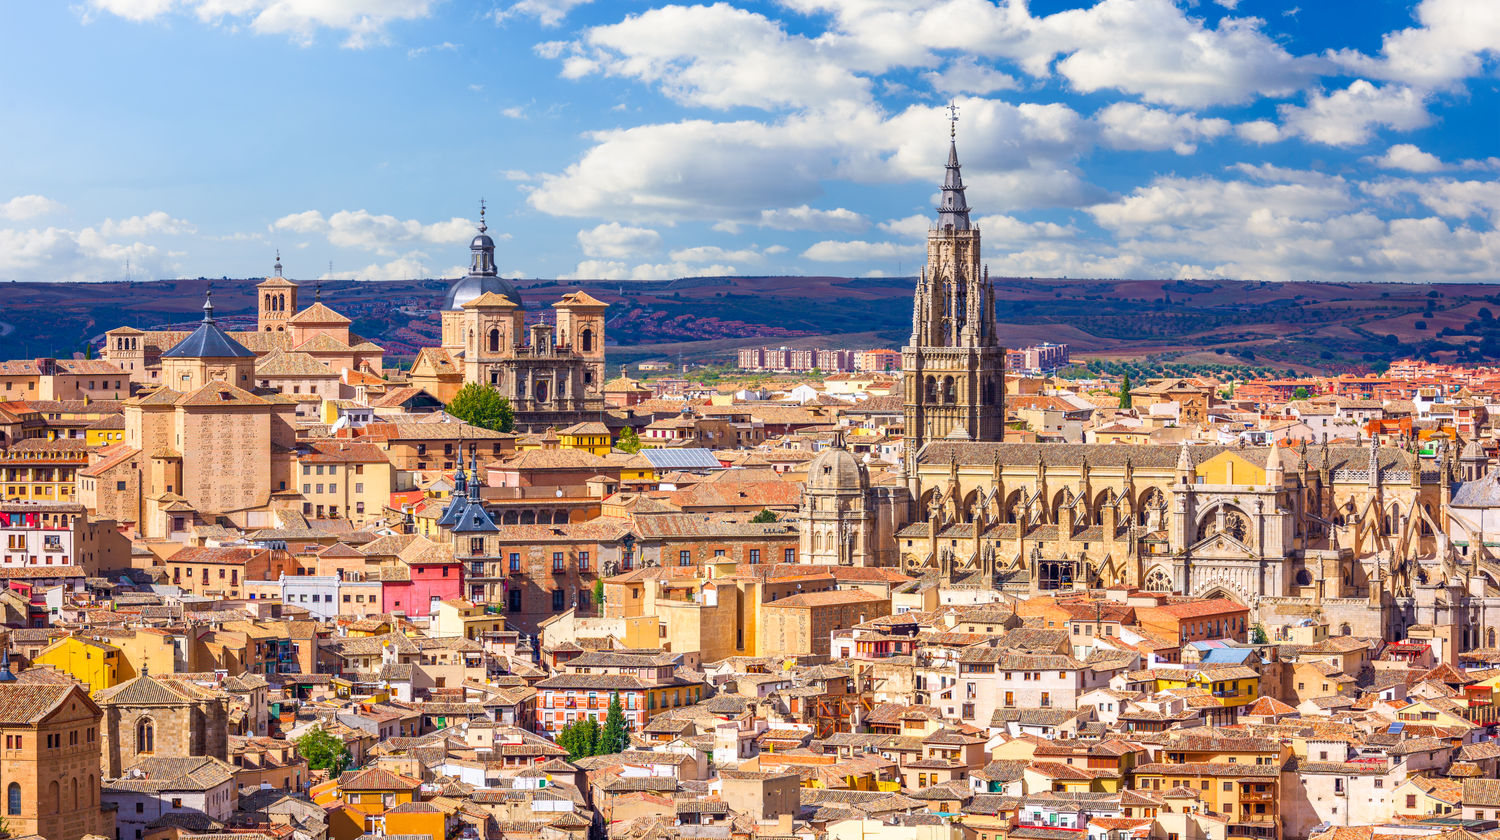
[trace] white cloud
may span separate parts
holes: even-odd
[[[580,230],[577,235],[578,244],[586,256],[617,259],[643,255],[654,252],[660,248],[662,239],[658,232],[651,229],[626,226],[611,221],[588,230]]]
[[[629,16],[619,23],[590,28],[580,40],[564,45],[553,42],[539,46],[538,52],[545,57],[564,56],[564,77],[576,78],[597,73],[628,78],[659,87],[666,95],[681,103],[722,109],[739,106],[766,107],[824,105],[836,100],[865,101],[869,96],[869,82],[828,58],[816,42],[787,34],[779,24],[759,14],[718,3],[710,6],[667,6]]]
[[[1235,125],[1236,134],[1241,138],[1247,141],[1259,144],[1275,143],[1284,138],[1284,134],[1279,126],[1269,120],[1259,119]]]
[[[94,282],[124,279],[127,260],[134,278],[158,278],[174,274],[178,267],[177,254],[164,252],[152,244],[139,241],[118,241],[94,227],[73,230],[55,227],[24,229],[0,229],[0,281],[45,281]]]
[[[1370,140],[1376,127],[1384,127],[1400,131],[1407,131],[1427,126],[1432,120],[1426,109],[1425,94],[1413,88],[1399,85],[1377,87],[1362,78],[1351,83],[1347,88],[1330,93],[1314,92],[1309,94],[1306,106],[1282,105],[1277,107],[1285,130],[1321,144],[1337,146],[1359,145]]]
[[[151,21],[179,11],[190,13],[203,22],[233,27],[245,26],[257,33],[287,35],[302,43],[311,43],[319,29],[339,30],[345,34],[344,47],[361,48],[386,42],[386,26],[394,22],[424,19],[429,16],[434,0],[87,0],[84,16],[86,21],[99,11],[137,22]]]
[[[525,106],[511,106],[502,109],[501,114],[507,118],[516,119],[526,119],[527,117]]]
[[[553,27],[559,26],[573,8],[590,2],[590,0],[522,0],[507,8],[495,12],[495,22],[502,22],[509,18],[523,16],[535,18],[542,26]]]
[[[801,230],[822,231],[826,230],[857,231],[867,227],[868,221],[860,214],[842,207],[831,210],[814,209],[805,204],[794,207],[761,210],[757,225],[778,230]]]
[[[31,194],[14,197],[5,202],[0,204],[0,219],[15,221],[21,221],[57,213],[65,209],[62,203],[37,194]]]
[[[1368,157],[1363,159],[1383,169],[1395,169],[1424,173],[1440,171],[1446,168],[1440,159],[1433,155],[1423,151],[1413,144],[1397,144],[1390,147],[1385,154],[1378,157]]]
[[[324,272],[319,279],[332,280],[363,280],[378,281],[401,280],[435,277],[450,277],[459,276],[468,271],[467,266],[452,266],[445,269],[435,270],[423,261],[424,254],[420,252],[411,253],[383,263],[372,263],[360,269],[344,271]]]
[[[963,56],[953,61],[941,70],[926,73],[923,77],[937,92],[944,94],[967,94],[984,95],[998,91],[1018,88],[1020,84],[1014,77],[989,66],[983,65],[971,56]]]
[[[338,211],[325,218],[320,211],[310,210],[282,217],[273,222],[273,228],[297,233],[323,235],[333,246],[369,250],[384,256],[394,256],[398,251],[397,245],[415,243],[454,244],[468,240],[474,233],[473,221],[457,217],[429,224],[414,220],[402,220],[390,215],[376,215],[362,209],[355,211]],[[509,235],[490,232],[494,239],[508,239]]]
[[[684,264],[727,263],[745,262],[756,263],[764,261],[764,255],[753,248],[737,249],[727,249],[717,246],[697,246],[670,251],[669,258],[675,262]]]
[[[1416,8],[1416,16],[1421,25],[1387,34],[1383,40],[1379,57],[1370,57],[1353,50],[1333,51],[1330,56],[1354,72],[1373,78],[1431,88],[1442,88],[1483,71],[1483,57],[1500,55],[1500,4],[1482,0],[1423,0]]]
[[[1414,181],[1371,185],[1353,184],[1340,177],[1268,167],[1236,167],[1251,180],[1159,177],[1124,198],[1089,209],[1098,224],[1117,237],[1114,246],[1090,246],[1096,262],[1103,260],[1130,271],[1123,276],[1210,276],[1265,280],[1410,281],[1414,276],[1432,280],[1473,281],[1492,279],[1500,262],[1500,232],[1469,227],[1460,218],[1493,211],[1500,201],[1493,188],[1487,190]],[[1443,207],[1461,222],[1455,226],[1437,216],[1382,219],[1361,203],[1357,190],[1387,195],[1413,191],[1423,203]]]
[[[164,211],[155,211],[144,216],[137,216],[117,221],[107,218],[100,226],[100,233],[107,238],[132,237],[140,237],[149,234],[182,235],[196,232],[196,227],[185,220],[173,218]]]
[[[1384,199],[1397,199],[1407,196],[1414,198],[1419,204],[1444,217],[1458,220],[1487,219],[1491,224],[1500,225],[1500,182],[1492,180],[1458,180],[1446,178],[1423,180],[1404,178],[1387,178],[1363,185],[1363,189],[1372,196]]]
[[[907,243],[825,240],[814,244],[802,253],[803,258],[821,262],[854,262],[905,256],[923,251],[920,244]]]
[[[560,279],[646,280],[658,280],[673,279],[685,276],[707,276],[730,275],[737,273],[734,266],[714,264],[710,265],[695,264],[679,261],[657,264],[645,263],[632,266],[617,260],[585,260],[578,263],[574,271],[560,276]]]
[[[1132,103],[1121,102],[1111,105],[1101,110],[1095,117],[1102,130],[1101,136],[1106,145],[1116,149],[1155,150],[1171,149],[1181,156],[1196,152],[1196,142],[1225,136],[1233,129],[1230,122],[1224,119],[1201,119],[1188,114],[1182,114]]]

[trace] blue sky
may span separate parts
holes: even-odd
[[[1324,0],[1302,4],[1264,0],[1103,0],[1097,3],[882,0],[788,0],[784,3],[685,5],[544,0],[79,0],[72,3],[0,3],[0,161],[0,280],[103,280],[144,277],[266,274],[279,247],[289,276],[381,279],[458,274],[481,195],[508,275],[653,279],[703,273],[885,275],[915,271],[947,148],[946,103],[959,103],[959,149],[993,273],[1025,276],[1467,281],[1500,279],[1500,5],[1492,0]]]

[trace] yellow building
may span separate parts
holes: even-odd
[[[1278,799],[1281,767],[1274,764],[1248,764],[1231,763],[1226,760],[1180,764],[1148,764],[1135,767],[1135,789],[1158,794],[1178,788],[1184,788],[1198,794],[1208,812],[1225,817],[1232,826],[1267,827],[1273,830],[1278,821]],[[1231,835],[1239,830],[1231,828]]]
[[[383,816],[384,832],[387,836],[416,837],[426,837],[432,840],[443,840],[447,837],[448,816],[443,810],[430,803],[413,801],[398,805],[385,811]]]
[[[1207,669],[1154,669],[1128,674],[1129,684],[1150,692],[1192,689],[1200,689],[1212,697],[1217,708],[1204,710],[1211,723],[1222,724],[1233,723],[1242,713],[1241,709],[1255,702],[1260,696],[1260,677],[1253,669],[1243,666],[1230,666]]]
[[[293,466],[293,472],[302,496],[303,514],[319,518],[345,519],[357,526],[382,518],[396,486],[396,471],[383,449],[370,443],[333,440],[313,443],[308,451],[299,453]]]
[[[582,422],[561,430],[557,433],[560,444],[563,448],[582,450],[601,457],[610,453],[612,436],[607,426],[600,422]]]
[[[57,641],[42,650],[33,661],[33,665],[46,665],[68,674],[86,685],[90,693],[115,686],[121,681],[120,666],[123,659],[118,646],[78,636],[70,636]]]
[[[7,450],[0,452],[0,498],[23,501],[73,501],[77,496],[77,472],[89,464],[84,440],[68,439],[51,441],[34,438],[20,441]]]
[[[378,768],[343,773],[338,779],[314,786],[309,792],[313,802],[325,807],[343,804],[364,818],[364,834],[398,833],[386,830],[384,821],[388,812],[415,801],[422,781]]]
[[[487,613],[484,606],[465,600],[446,600],[438,603],[432,613],[430,631],[432,637],[460,637],[477,641],[483,633],[505,631],[505,619],[503,615]]]

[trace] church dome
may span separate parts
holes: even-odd
[[[820,452],[809,464],[806,487],[812,491],[858,491],[868,489],[868,472],[856,456],[843,447],[840,442]]]
[[[520,294],[509,281],[501,277],[470,274],[455,282],[447,291],[442,308],[446,311],[460,311],[463,305],[489,292],[494,292],[508,299],[519,307],[523,306]]]

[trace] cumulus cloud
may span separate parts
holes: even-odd
[[[1103,141],[1112,148],[1138,150],[1161,150],[1169,148],[1181,156],[1195,153],[1199,141],[1217,138],[1229,134],[1233,126],[1225,119],[1201,119],[1194,116],[1131,103],[1116,103],[1101,110],[1095,118],[1101,127]]]
[[[821,262],[852,262],[899,257],[922,252],[922,245],[911,243],[825,240],[814,244],[803,252],[803,258]]]
[[[756,223],[760,226],[779,230],[846,231],[859,231],[869,224],[863,215],[841,207],[830,210],[816,209],[804,204],[794,207],[762,210]]]
[[[472,221],[458,217],[428,224],[415,220],[402,220],[390,215],[376,215],[362,209],[354,211],[343,210],[326,217],[319,211],[310,210],[281,217],[272,224],[274,229],[303,234],[324,236],[330,244],[338,247],[368,250],[384,256],[392,256],[399,252],[398,246],[414,243],[451,244],[467,241],[475,233]],[[493,238],[506,239],[508,235],[490,233]]]
[[[652,253],[660,248],[662,239],[658,232],[651,229],[627,226],[611,222],[586,230],[578,231],[577,238],[579,245],[584,254],[591,257],[618,259]]]
[[[578,263],[574,271],[561,275],[561,279],[635,280],[640,281],[674,279],[685,276],[719,276],[736,274],[734,265],[709,264],[694,264],[676,260],[666,263],[644,263],[631,266],[625,262],[616,260],[585,260]]]
[[[1421,0],[1416,9],[1416,16],[1421,25],[1387,34],[1383,39],[1379,56],[1368,56],[1353,50],[1330,51],[1330,57],[1354,72],[1372,78],[1430,88],[1442,88],[1482,71],[1484,57],[1500,56],[1500,4],[1467,0]]]
[[[287,35],[302,43],[311,43],[319,30],[326,29],[343,32],[345,47],[362,48],[386,42],[386,29],[391,23],[423,19],[429,16],[435,0],[87,0],[84,10],[85,21],[102,12],[137,22],[153,21],[175,13],[189,13],[201,21],[233,27],[244,26],[257,33]]]
[[[61,203],[37,194],[30,194],[14,197],[0,204],[0,219],[11,221],[21,221],[57,213],[65,208]]]
[[[1438,157],[1423,151],[1413,144],[1397,144],[1390,147],[1383,155],[1376,157],[1368,157],[1364,160],[1384,169],[1395,169],[1413,172],[1436,172],[1447,168]]]
[[[359,269],[324,272],[319,279],[332,280],[358,280],[381,281],[404,280],[431,277],[449,277],[462,275],[469,269],[465,266],[455,266],[436,270],[424,261],[426,255],[421,252],[412,252],[386,262],[371,263]]]
[[[1500,261],[1500,235],[1491,224],[1475,228],[1461,220],[1453,225],[1439,216],[1402,216],[1384,220],[1365,206],[1357,193],[1382,187],[1351,183],[1342,178],[1263,167],[1241,167],[1242,179],[1160,177],[1119,200],[1089,209],[1096,222],[1118,238],[1113,250],[1118,264],[1133,264],[1147,276],[1214,276],[1277,281],[1312,278],[1345,281],[1395,281],[1421,277],[1454,280],[1490,279]],[[1495,196],[1453,190],[1451,213],[1473,215]],[[1388,191],[1425,190],[1421,181],[1384,187]],[[1423,201],[1442,204],[1443,195],[1438,191],[1419,192]]]
[[[0,229],[0,281],[43,281],[99,282],[125,279],[124,267],[128,260],[134,277],[162,277],[174,272],[177,266],[176,257],[149,243],[138,241],[119,241],[94,227],[73,230],[57,227],[24,229]]]
[[[993,67],[981,64],[971,56],[964,56],[951,62],[940,71],[930,71],[922,77],[938,92],[944,94],[968,94],[983,95],[1003,90],[1015,89],[1020,86],[1016,78]]]
[[[1315,92],[1308,94],[1306,106],[1284,105],[1278,106],[1284,129],[1314,142],[1335,146],[1359,145],[1371,139],[1377,126],[1406,131],[1424,127],[1431,122],[1423,93],[1415,88],[1401,85],[1378,86],[1359,78],[1346,88],[1329,93]]]
[[[497,23],[516,17],[530,17],[536,19],[542,26],[553,27],[559,26],[573,8],[590,2],[590,0],[522,0],[504,9],[497,10],[494,15]]]
[[[136,216],[117,221],[108,218],[99,226],[100,233],[108,238],[131,237],[139,237],[151,234],[180,235],[195,233],[197,228],[188,221],[174,218],[164,211],[155,211],[144,216]]]

